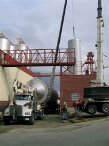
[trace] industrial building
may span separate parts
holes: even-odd
[[[17,39],[19,41],[18,42],[15,46],[4,34],[1,34],[0,37],[0,86],[1,84],[0,91],[0,107],[1,109],[9,103],[7,102],[11,99],[13,92],[12,93],[13,88],[13,84],[14,80],[17,80],[22,83],[25,84],[30,80],[36,77],[36,78],[39,76],[30,70],[30,66],[60,66],[60,97],[61,105],[63,105],[63,102],[66,101],[69,107],[73,107],[73,102],[78,98],[82,100],[83,98],[83,89],[89,85],[90,80],[94,80],[96,77],[95,64],[93,58],[94,58],[94,54],[92,52],[88,52],[86,61],[82,62],[81,50],[81,46],[80,41],[79,39],[68,40],[68,49],[64,49],[60,50],[58,54],[58,58],[57,62],[53,65],[53,59],[55,54],[55,50],[51,49],[33,49],[35,50],[29,49],[29,48],[21,38]]]
[[[69,49],[71,53],[73,48],[75,49],[75,64],[72,66],[68,67],[67,71],[68,72],[64,74],[66,75],[61,75],[60,78],[60,91],[61,103],[62,105],[65,100],[67,102],[69,107],[73,107],[73,103],[78,100],[78,101],[82,102],[84,98],[84,88],[89,86],[89,82],[92,80],[95,80],[96,76],[95,69],[95,64],[93,59],[94,55],[92,52],[88,52],[87,56],[87,60],[84,62],[82,62],[81,47],[80,40],[78,39],[72,39],[68,41],[68,49]],[[72,61],[71,59],[70,61]]]
[[[13,67],[15,68],[11,67],[7,68],[0,66],[0,86],[1,84],[0,89],[0,109],[4,108],[8,103],[9,100],[13,94],[13,84],[14,80],[17,80],[22,83],[26,84],[27,81],[33,79],[36,75],[31,70],[26,67]],[[11,49],[12,50],[16,49],[15,48],[14,44],[13,46],[12,44],[2,33],[0,36],[0,49],[1,47],[0,54],[0,58],[2,61],[3,54],[4,50],[8,50],[7,51]],[[9,59],[5,60],[8,64]],[[13,59],[14,58],[11,58],[11,62]],[[24,44],[21,45],[24,47]]]

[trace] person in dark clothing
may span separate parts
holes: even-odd
[[[62,120],[67,120],[68,118],[67,103],[65,101],[64,104],[61,110],[62,116]]]

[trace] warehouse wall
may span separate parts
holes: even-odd
[[[15,79],[25,84],[28,80],[30,80],[34,78],[33,76],[25,72],[18,68],[14,67],[4,68],[0,67],[0,102],[3,101],[1,102],[6,101],[8,101],[9,96],[10,92],[9,90],[12,89],[13,85],[13,82]]]

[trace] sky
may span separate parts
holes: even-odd
[[[14,44],[16,41],[16,36],[20,35],[30,48],[56,48],[56,46],[61,18],[64,4],[64,0],[0,0],[0,31],[3,32]],[[97,39],[97,0],[68,0],[67,8],[65,18],[61,41],[60,48],[67,48],[68,46],[68,40],[73,38],[73,25],[75,28],[75,36],[81,40],[81,44],[82,60],[86,59],[87,51],[91,51],[95,53],[95,61],[96,59],[96,50],[95,46]],[[109,28],[108,30],[109,22],[109,0],[103,0],[103,6],[104,30],[104,56],[106,55],[108,57],[104,57],[104,63],[105,66],[109,65],[109,42],[108,44],[109,36]],[[105,69],[105,79],[107,80],[109,76],[109,69]],[[49,69],[48,67],[47,71],[51,71],[50,67]],[[43,71],[42,67],[39,71]],[[36,69],[39,70],[39,68]]]

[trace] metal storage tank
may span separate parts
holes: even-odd
[[[10,48],[10,42],[7,38],[3,33],[0,33],[0,49],[3,50],[9,50]]]
[[[72,71],[75,75],[80,75],[82,70],[82,61],[81,54],[80,41],[79,39],[72,39],[68,41],[68,46],[69,52],[72,52],[72,49],[75,49],[75,57],[76,61],[75,66],[70,67],[69,69],[69,73],[67,74],[71,74]]]
[[[29,48],[25,43],[22,38],[18,37],[20,38],[17,38],[17,49],[20,50],[28,50]]]
[[[11,41],[10,43],[10,52],[12,57],[15,58],[16,58],[16,45],[14,45]]]
[[[16,44],[17,47],[17,51],[18,49],[20,53],[21,51],[19,50],[23,50],[22,53],[21,52],[22,56],[21,55],[17,57],[18,59],[16,60],[24,62],[27,61],[24,59],[28,57],[25,57],[25,53],[23,54],[23,51],[26,52],[28,54],[29,47],[28,47],[22,39],[23,38],[18,37],[20,38],[17,38],[17,46]]]
[[[29,49],[27,45],[25,44],[20,44],[20,50],[28,50]]]
[[[50,88],[46,83],[39,79],[35,78],[31,80],[27,83],[27,84],[36,90],[35,96],[36,98],[36,102],[40,103],[47,102],[56,102],[58,97],[58,93],[54,90],[52,89],[50,92]]]

